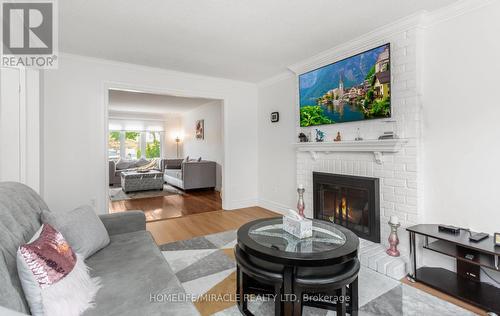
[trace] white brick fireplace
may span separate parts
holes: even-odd
[[[391,43],[391,69],[392,75],[391,90],[392,116],[391,120],[378,120],[319,126],[318,128],[326,133],[325,144],[296,144],[297,152],[297,184],[304,184],[305,190],[306,216],[313,216],[313,198],[312,177],[313,171],[349,175],[380,178],[380,220],[382,245],[387,246],[387,240],[390,229],[387,223],[391,215],[396,215],[402,224],[399,230],[400,244],[399,248],[406,256],[408,248],[408,239],[405,227],[421,222],[422,210],[422,193],[421,138],[420,66],[422,35],[419,15],[403,22],[399,22],[365,36],[347,44],[324,53],[302,63],[290,67],[295,73],[300,74],[386,43]],[[393,142],[389,151],[377,138],[384,132],[394,130],[402,140]],[[369,249],[364,252],[373,252],[375,262],[365,262],[366,265],[377,266],[376,260],[386,261],[380,253],[380,244],[377,251]],[[296,134],[303,132],[307,135],[314,134],[314,128],[300,128],[297,120]],[[332,142],[338,132],[342,133],[342,143]],[[358,129],[364,141],[354,142]],[[368,245],[362,241],[362,246]]]

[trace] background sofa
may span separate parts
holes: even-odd
[[[199,161],[189,161],[187,162],[181,159],[166,159],[164,162],[165,169],[164,170],[164,181],[169,184],[185,190],[205,188],[216,188],[216,162],[203,160]]]
[[[121,173],[125,171],[129,171],[134,170],[149,163],[151,161],[146,159],[143,158],[135,160],[109,160],[109,185],[112,186],[121,184]],[[167,159],[160,159],[159,166],[158,170],[163,172],[164,168],[165,160]]]
[[[188,302],[152,302],[151,296],[185,293],[171,270],[149,232],[145,230],[145,217],[143,211],[126,211],[128,212],[109,214],[100,216],[110,236],[110,244],[85,260],[92,276],[101,278],[102,288],[97,292],[95,308],[86,311],[84,315],[160,315],[167,314],[184,315],[197,314],[194,306]],[[0,182],[0,315],[16,315],[30,313],[17,272],[16,253],[19,246],[29,241],[41,225],[40,218],[41,211],[49,209],[39,195],[27,186],[11,182]]]

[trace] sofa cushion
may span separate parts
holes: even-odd
[[[16,262],[17,250],[20,245],[27,243],[40,227],[40,217],[41,211],[48,208],[47,206],[38,194],[30,188],[20,183],[8,182],[0,182],[0,292],[0,305],[21,312],[28,313],[29,309],[26,301],[24,295],[18,275]]]
[[[84,315],[161,315],[165,314],[178,315],[194,315],[198,313],[191,302],[163,302],[153,301],[158,297],[164,297],[169,294],[182,294],[184,291],[153,239],[150,233],[146,231],[138,231],[130,233],[112,235],[110,244],[89,258],[86,263],[91,269],[91,275],[100,277],[102,286],[96,298],[96,307],[85,312]]]
[[[165,175],[167,175],[178,179],[182,179],[182,170],[176,169],[169,169],[165,170]]]

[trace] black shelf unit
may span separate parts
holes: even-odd
[[[492,236],[477,243],[469,242],[469,232],[463,231],[458,234],[443,233],[438,230],[438,225],[430,224],[421,224],[406,228],[410,235],[411,270],[409,277],[413,280],[427,285],[442,292],[490,312],[500,313],[500,289],[492,285],[479,281],[481,267],[500,271],[500,247],[495,247]],[[423,248],[438,253],[454,258],[457,264],[457,273],[439,267],[423,267],[416,269],[416,235],[424,236],[424,244]],[[429,243],[429,238],[435,240]],[[468,254],[474,256],[468,258]]]

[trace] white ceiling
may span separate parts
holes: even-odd
[[[169,114],[181,114],[187,112],[205,104],[216,101],[212,99],[198,98],[191,98],[163,95],[151,94],[147,93],[115,90],[109,90],[109,110],[115,112],[122,112],[148,114],[158,114],[162,115]]]
[[[421,10],[431,11],[457,0],[239,0],[150,0],[146,1],[128,0],[65,0],[58,2],[60,9],[60,49],[65,52],[169,69],[220,77],[257,82],[285,71],[286,67],[393,21]]]

